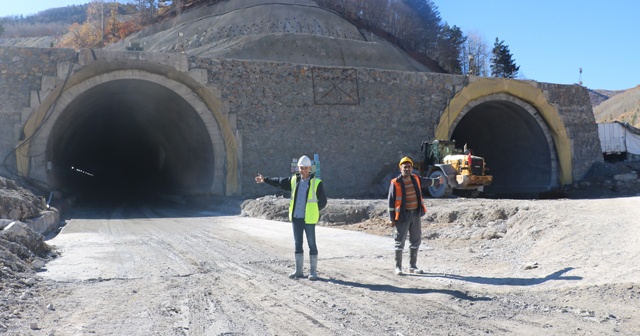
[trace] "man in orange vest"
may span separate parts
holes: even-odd
[[[422,274],[424,272],[417,265],[418,250],[421,243],[421,218],[426,212],[426,208],[423,203],[421,188],[421,181],[429,183],[429,186],[438,186],[444,182],[443,177],[433,178],[423,178],[413,173],[413,162],[410,157],[404,157],[399,161],[399,166],[401,174],[397,177],[391,180],[388,196],[389,212],[391,226],[395,226],[396,230],[395,241],[395,275],[402,275],[402,255],[406,239],[408,233],[410,240],[410,273]]]

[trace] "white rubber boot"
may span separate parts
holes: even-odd
[[[298,278],[303,276],[303,268],[304,254],[302,253],[296,253],[295,256],[295,268],[296,268],[295,272],[290,274],[289,277],[293,279]]]
[[[403,251],[395,251],[395,274],[398,275],[403,275],[402,268],[402,255]]]
[[[310,273],[308,277],[309,280],[316,280],[318,279],[317,272],[317,264],[318,256],[316,255],[310,255]]]
[[[410,249],[410,273],[419,274],[423,274],[423,270],[418,267],[417,264],[418,249]]]

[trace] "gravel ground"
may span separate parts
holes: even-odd
[[[319,282],[292,281],[285,276],[292,265],[290,253],[290,226],[285,221],[289,199],[276,195],[247,200],[213,200],[218,209],[142,210],[143,215],[129,216],[120,209],[103,217],[93,232],[91,219],[98,213],[82,212],[63,229],[68,232],[47,240],[31,234],[21,242],[0,236],[0,331],[12,335],[145,334],[176,335],[241,335],[312,334],[357,335],[365,334],[398,335],[430,334],[441,335],[517,334],[522,335],[637,335],[640,328],[640,266],[640,228],[637,224],[640,183],[631,177],[637,166],[620,164],[593,169],[588,180],[547,196],[552,199],[426,199],[428,213],[423,219],[423,242],[418,263],[426,270],[425,276],[393,276],[392,228],[387,225],[385,200],[358,200],[330,199],[318,231],[320,256]],[[244,247],[233,242],[240,237],[252,243]],[[193,249],[205,245],[207,252]],[[135,233],[124,230],[135,226]],[[210,222],[220,220],[213,229]]]

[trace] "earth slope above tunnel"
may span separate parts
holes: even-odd
[[[182,52],[190,56],[209,58],[244,59],[328,66],[366,67],[380,69],[428,72],[442,72],[437,65],[429,67],[416,61],[392,44],[370,33],[363,32],[336,13],[320,7],[313,1],[297,0],[287,0],[275,2],[263,0],[236,0],[221,2],[215,5],[196,8],[168,21],[150,27],[115,44],[105,47],[106,50],[125,50],[133,43],[141,46],[144,51],[173,53]]]

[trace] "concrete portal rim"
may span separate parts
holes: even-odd
[[[435,136],[439,139],[449,139],[455,127],[454,123],[469,104],[483,97],[503,93],[521,100],[529,104],[538,111],[548,127],[557,154],[558,162],[559,179],[562,185],[573,184],[572,167],[572,154],[571,141],[568,136],[566,127],[557,109],[549,103],[543,91],[531,83],[518,80],[499,78],[473,78],[473,81],[464,87],[449,101],[442,114],[436,129]]]
[[[476,107],[488,102],[509,102],[518,106],[528,113],[536,121],[545,137],[550,154],[551,171],[550,182],[552,186],[557,186],[558,176],[558,157],[551,132],[549,126],[536,108],[529,103],[515,96],[505,93],[497,93],[484,96],[471,101],[463,108],[458,116],[452,122],[449,132],[449,138],[450,138],[460,121],[470,112]]]
[[[209,134],[213,150],[213,180],[209,188],[211,194],[218,195],[229,195],[229,186],[227,181],[229,164],[229,147],[235,148],[235,143],[229,144],[229,137],[225,136],[225,128],[229,126],[220,122],[216,116],[223,117],[219,111],[212,110],[206,103],[207,99],[202,99],[202,90],[194,90],[191,85],[160,74],[139,69],[130,69],[114,69],[83,78],[64,90],[56,101],[50,101],[48,106],[39,106],[49,109],[54,105],[55,108],[42,124],[41,128],[32,140],[28,150],[31,158],[29,176],[45,181],[50,181],[46,168],[49,154],[40,155],[36,153],[44,153],[49,144],[56,121],[64,112],[71,103],[83,93],[102,84],[117,80],[138,80],[151,82],[166,88],[181,97],[198,114]],[[237,167],[237,163],[232,162],[231,167]],[[232,154],[231,158],[238,158]],[[230,134],[230,128],[226,130]]]

